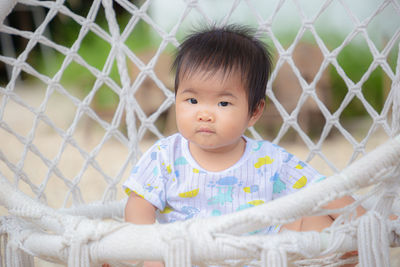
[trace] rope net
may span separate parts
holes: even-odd
[[[376,1],[362,8],[345,1],[317,1],[310,5],[297,0],[268,1],[268,5],[254,1],[230,1],[219,4],[200,0],[180,1],[168,12],[161,1],[94,0],[83,9],[74,1],[58,1],[10,0],[0,3],[0,18],[2,83],[0,89],[0,203],[6,208],[0,218],[1,266],[29,266],[35,263],[34,257],[71,266],[87,266],[107,261],[115,266],[130,265],[117,261],[152,259],[164,260],[167,266],[182,266],[215,264],[229,266],[287,266],[287,261],[296,266],[334,266],[357,261],[356,257],[341,259],[343,252],[358,249],[360,254],[358,259],[362,266],[390,266],[389,247],[399,247],[399,220],[387,220],[388,214],[398,214],[398,198],[400,138],[396,136],[400,128],[400,3],[395,0]],[[269,139],[278,144],[290,144],[289,140],[296,139],[305,153],[299,155],[321,172],[332,176],[325,181],[273,202],[227,216],[174,223],[169,225],[138,226],[121,223],[125,198],[120,189],[132,166],[151,142],[174,131],[173,106],[174,102],[173,77],[168,71],[172,53],[190,26],[199,22],[224,24],[234,22],[253,24],[275,53],[275,65],[267,89],[267,108],[257,125],[249,129],[248,134],[257,139]],[[286,223],[306,215],[331,213],[320,208],[331,200],[362,190],[355,204],[339,211],[344,214],[321,234],[314,232],[295,233],[285,232],[275,236],[241,236],[265,225]],[[333,12],[336,21],[342,20],[349,27],[333,41],[328,17]],[[369,210],[365,216],[354,218],[354,208],[361,203]],[[348,65],[354,60],[366,62],[355,74]],[[65,30],[66,39],[51,33]],[[350,113],[360,114],[357,120],[350,120]],[[332,141],[338,139],[345,143],[345,148]],[[387,28],[381,21],[392,21]],[[298,145],[293,145],[293,152],[297,154]],[[168,18],[167,22],[160,19],[161,15]],[[368,53],[358,54],[359,49]]]

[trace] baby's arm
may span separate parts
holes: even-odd
[[[321,231],[326,228],[330,226],[332,223],[340,214],[330,214],[328,215],[319,216],[305,217],[301,218],[291,223],[282,226],[281,228],[296,231]],[[341,198],[333,201],[324,206],[325,209],[339,209],[353,203],[354,199],[350,196],[345,196]],[[358,206],[356,210],[357,210],[357,217],[363,215],[366,211],[362,206]]]
[[[324,229],[328,227],[332,224],[333,220],[329,215],[324,215],[326,216],[321,216],[303,217],[291,223],[286,224],[281,227],[281,230],[285,229],[295,231],[316,231],[320,232]]]
[[[151,224],[155,223],[156,217],[155,213],[156,211],[156,207],[146,200],[136,194],[136,193],[132,192],[129,197],[125,209],[125,221],[130,222],[136,224]]]
[[[155,223],[156,219],[156,207],[146,200],[136,194],[132,192],[129,197],[125,209],[125,221],[130,222],[136,224],[151,224]],[[161,262],[148,261],[144,263],[143,267],[162,267],[165,265]]]
[[[316,231],[320,232],[324,229],[330,226],[332,223],[340,214],[331,214],[329,215],[320,216],[304,217],[299,219],[291,223],[282,226],[282,229],[286,229],[294,231]],[[324,206],[325,209],[339,209],[353,203],[354,199],[350,196],[345,196],[341,198],[333,201]],[[349,257],[357,255],[357,251],[352,251],[345,253],[342,257],[343,260]],[[361,205],[356,208],[357,213],[357,217],[363,215],[366,211]],[[351,267],[357,264],[348,264],[341,267]]]
[[[323,207],[326,209],[339,209],[351,204],[355,201],[354,200],[351,196],[345,196],[341,198],[333,201],[332,201],[325,206]],[[361,205],[356,208],[357,213],[357,217],[363,215],[366,211]],[[341,214],[330,214],[329,216],[334,220]]]

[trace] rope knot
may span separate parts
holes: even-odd
[[[280,53],[280,57],[285,61],[288,61],[291,57],[291,52],[286,50],[282,53]]]
[[[311,95],[315,92],[314,87],[310,86],[306,86],[303,90],[304,94],[309,95]]]
[[[335,125],[335,126],[339,124],[340,124],[339,121],[339,115],[335,114],[333,114],[326,118],[327,122],[327,124],[331,125]]]
[[[299,249],[303,252],[301,253],[308,258],[315,257],[317,257],[321,252],[322,245],[321,244],[320,234],[316,232],[312,231],[309,232],[303,233],[302,238],[298,240],[297,244],[298,244]]]
[[[336,60],[337,56],[338,53],[336,52],[331,52],[325,56],[329,63],[330,62],[334,62]]]
[[[349,87],[349,92],[356,95],[357,94],[361,92],[361,87],[357,86],[351,86],[353,87]]]
[[[198,0],[187,0],[184,2],[186,2],[188,7],[191,8],[196,8],[198,4]]]
[[[140,9],[138,9],[134,11],[134,16],[137,17],[143,18],[146,13],[146,10]]]
[[[304,20],[303,27],[305,29],[312,29],[313,27],[314,22],[310,20],[306,20],[305,22]]]
[[[356,31],[360,33],[365,32],[367,28],[367,24],[365,23],[361,23],[357,25],[356,30]]]
[[[386,61],[386,57],[381,53],[379,53],[379,54],[375,56],[375,61],[381,65],[385,63]]]
[[[65,230],[64,237],[64,242],[70,247],[68,259],[68,266],[75,267],[89,267],[90,265],[89,249],[88,244],[91,241],[99,240],[102,235],[104,231],[98,231],[98,223],[94,221],[90,220],[86,220],[81,218],[70,220],[70,223],[66,223],[67,226]]]
[[[144,66],[142,69],[141,67],[141,72],[146,75],[149,76],[153,73],[153,67],[148,65]]]
[[[176,38],[174,34],[169,34],[164,36],[164,40],[169,43],[175,43],[173,42],[177,39]]]
[[[296,115],[292,115],[294,114],[290,115],[287,119],[286,122],[288,125],[292,125],[292,126],[296,124],[297,120],[297,119]]]

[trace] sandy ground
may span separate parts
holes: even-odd
[[[24,171],[35,186],[44,192],[49,206],[59,208],[64,205],[69,206],[72,200],[67,196],[68,188],[66,184],[74,181],[79,173],[83,172],[79,185],[84,201],[89,202],[100,200],[109,185],[94,167],[83,168],[83,159],[79,151],[69,144],[60,155],[60,160],[57,165],[66,179],[61,179],[53,174],[48,176],[48,169],[41,159],[30,151],[27,152],[19,140],[0,127],[0,150],[11,164]],[[33,143],[47,159],[52,160],[59,155],[63,139],[51,128],[40,120],[37,125],[37,129],[34,133],[30,131],[35,123],[35,118],[30,111],[13,101],[8,101],[3,112],[3,121],[22,137],[33,136]],[[126,146],[116,139],[112,138],[106,141],[98,154],[95,158],[102,171],[115,180],[117,191],[116,199],[121,199],[125,196],[120,186],[131,168],[131,163],[124,168],[120,167],[125,163],[128,153]],[[57,126],[66,131],[73,120],[76,112],[76,107],[62,95],[55,94],[50,97],[47,107],[44,111],[45,115],[52,119]],[[73,137],[79,145],[89,153],[95,149],[97,145],[101,143],[105,132],[88,117],[84,117],[79,123]],[[348,164],[352,155],[353,147],[342,137],[332,137],[323,144],[322,151],[327,158],[334,163],[337,169],[342,169]],[[39,107],[43,100],[45,90],[34,88],[27,90],[21,90],[15,91],[21,98],[35,108]],[[281,144],[289,151],[305,160],[308,155],[308,151],[304,144],[296,142]],[[387,138],[384,132],[380,130],[373,134],[367,145],[368,152],[378,145],[384,142]],[[315,157],[310,163],[322,173],[329,175],[334,172],[321,158]],[[14,174],[4,162],[0,160],[0,172],[11,181],[15,179]],[[355,124],[354,133],[360,141],[366,133],[365,126],[361,124]],[[23,181],[19,180],[18,188],[28,195],[34,197],[31,187]],[[393,254],[392,266],[400,266],[400,254]],[[144,150],[154,141],[147,140],[140,143],[140,147]],[[37,260],[38,266],[58,266]],[[0,216],[7,213],[4,207],[0,207]],[[4,96],[0,95],[0,103],[4,100]],[[25,161],[21,162],[21,157],[25,157]]]

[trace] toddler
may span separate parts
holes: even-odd
[[[269,53],[264,44],[254,36],[250,29],[233,25],[208,29],[190,35],[180,46],[173,66],[176,70],[175,85],[177,133],[156,142],[140,159],[123,186],[129,197],[125,211],[126,220],[137,224],[166,223],[198,217],[218,216],[252,207],[292,193],[324,178],[317,171],[282,148],[267,141],[257,141],[244,136],[245,130],[256,123],[262,114],[265,104],[265,92],[271,68],[271,61]],[[328,216],[321,216],[318,221],[312,221],[321,228],[328,226],[333,220]],[[257,231],[262,234],[278,233],[280,226],[269,226]],[[295,226],[286,226],[290,229],[302,230],[298,221]]]

